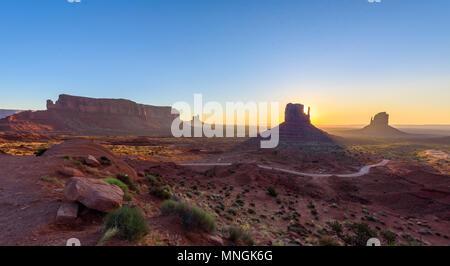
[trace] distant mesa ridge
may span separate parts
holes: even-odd
[[[361,129],[352,131],[354,133],[368,136],[379,137],[398,137],[410,135],[397,129],[389,125],[389,115],[385,112],[380,112],[374,116],[371,120],[369,125]]]
[[[100,99],[67,95],[62,93],[54,104],[51,100],[47,100],[47,110],[43,111],[28,111],[13,115],[7,118],[0,120],[0,131],[7,131],[39,133],[48,133],[76,135],[94,135],[153,136],[166,136],[170,135],[170,127],[173,120],[176,116],[171,114],[171,107],[162,107],[140,104],[124,99]]]
[[[105,114],[121,115],[136,116],[143,120],[149,121],[153,118],[158,118],[171,113],[171,107],[159,107],[141,104],[138,104],[132,101],[124,99],[99,99],[61,94],[55,104],[52,100],[47,100],[47,111],[70,111],[96,114],[100,113]]]

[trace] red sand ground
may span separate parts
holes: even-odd
[[[141,173],[159,174],[165,183],[170,185],[177,196],[192,202],[214,215],[218,224],[218,235],[229,245],[225,231],[230,225],[238,225],[249,230],[257,245],[317,245],[320,238],[328,235],[327,221],[332,220],[355,222],[364,221],[377,231],[390,230],[398,234],[398,243],[406,243],[415,240],[428,245],[449,245],[450,226],[450,176],[437,174],[434,170],[422,166],[399,162],[391,162],[388,167],[373,169],[369,175],[357,178],[319,178],[301,177],[255,167],[262,160],[267,164],[274,160],[276,165],[285,163],[279,156],[289,156],[289,151],[284,151],[279,154],[265,154],[259,157],[255,154],[247,154],[243,151],[214,154],[214,159],[220,158],[224,161],[233,157],[243,163],[222,167],[184,167],[171,163],[151,162],[139,160],[134,157],[119,159],[102,146],[87,140],[72,140],[52,148],[41,157],[0,155],[1,176],[0,181],[0,245],[64,245],[67,239],[73,237],[79,238],[83,245],[95,245],[102,236],[102,213],[84,210],[74,226],[69,227],[55,225],[55,217],[58,206],[64,199],[62,190],[66,179],[55,172],[63,166],[75,167],[90,177],[100,178],[120,174],[129,174],[141,188],[141,193],[133,195],[134,199],[131,204],[140,206],[146,214],[151,232],[140,245],[215,245],[207,233],[186,231],[176,217],[161,216],[158,206],[163,201],[148,194],[149,183]],[[302,159],[291,168],[313,171],[321,170],[326,171],[349,172],[363,163],[358,161],[349,168],[346,157],[342,160],[325,157],[324,161],[312,156],[293,154],[292,158]],[[89,154],[108,157],[113,164],[96,168],[87,167],[77,162]],[[277,189],[279,201],[267,194],[266,188],[271,185]],[[288,226],[300,222],[304,233],[288,231]],[[135,245],[114,238],[109,245]],[[244,206],[235,205],[237,194],[241,195]],[[238,214],[230,217],[225,215],[229,209],[234,209]],[[56,181],[41,180],[44,175],[54,177]],[[315,205],[316,215],[311,213],[310,202]],[[422,229],[430,230],[431,234],[419,234]],[[205,154],[204,158],[212,158],[212,154]],[[297,220],[293,217],[296,212],[300,215]],[[224,210],[216,209],[222,203]],[[72,159],[63,159],[68,155]]]

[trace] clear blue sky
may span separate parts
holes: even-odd
[[[55,99],[62,93],[84,96],[111,98],[126,98],[142,103],[158,105],[170,105],[179,100],[192,100],[193,93],[203,93],[206,100],[225,100],[299,102],[311,105],[315,121],[329,124],[364,123],[377,111],[389,111],[394,123],[450,123],[450,0],[384,0],[380,3],[370,3],[366,0],[203,0],[83,0],[79,3],[70,3],[66,0],[1,0],[0,5],[0,108],[45,109],[45,99]]]

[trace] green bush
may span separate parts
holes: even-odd
[[[56,183],[62,185],[60,184],[64,184],[64,183],[57,179],[57,178],[49,176],[43,176],[40,178],[42,181],[46,181]]]
[[[156,177],[152,175],[148,174],[147,173],[146,178],[153,186],[161,186],[162,184],[162,179],[160,177]]]
[[[244,200],[240,198],[236,200],[235,203],[240,206],[244,206],[245,204]]]
[[[247,245],[252,246],[254,245],[254,241],[250,234],[246,232],[241,228],[239,227],[233,226],[228,229],[228,239],[234,243],[237,244],[241,241]]]
[[[205,211],[196,206],[189,204],[185,202],[176,202],[172,200],[165,200],[160,207],[163,214],[177,214],[180,218],[184,227],[190,230],[200,229],[208,232],[212,232],[216,230],[216,223],[214,217]]]
[[[273,197],[277,197],[278,194],[273,186],[269,186],[267,189],[268,194]]]
[[[128,191],[128,187],[121,181],[115,178],[106,178],[102,179],[102,180],[112,185],[116,185],[117,186],[125,193],[129,192]]]
[[[322,237],[319,241],[319,245],[322,246],[339,246],[341,245],[337,242],[333,241],[333,239],[326,237]]]
[[[103,236],[99,241],[97,244],[97,246],[102,246],[106,243],[112,238],[119,232],[119,229],[117,228],[111,228],[107,230],[106,231]]]
[[[234,209],[231,208],[227,210],[228,213],[235,216],[237,215],[237,211]]]
[[[161,199],[171,199],[172,197],[172,191],[170,187],[171,186],[165,185],[167,186],[152,186],[149,192],[152,195]]]
[[[118,174],[116,177],[117,179],[121,181],[128,186],[129,189],[133,191],[137,191],[137,188],[135,184],[128,175]]]
[[[341,235],[343,231],[343,227],[342,224],[341,224],[337,221],[329,221],[326,223],[337,236],[339,236]]]
[[[392,245],[391,246],[395,244],[397,238],[397,234],[388,230],[381,232],[381,235],[385,241],[386,241],[388,245]]]
[[[368,224],[363,222],[359,223],[356,222],[352,224],[351,223],[350,228],[353,233],[353,235],[348,236],[344,237],[344,240],[347,244],[355,246],[366,246],[369,239],[377,236],[377,235],[376,231],[372,230]]]
[[[148,233],[148,226],[144,216],[141,210],[136,207],[124,206],[116,211],[107,215],[105,219],[105,230],[118,229],[118,234],[121,238],[133,241],[137,241]]]
[[[123,182],[115,178],[104,178],[102,180],[112,185],[115,185],[119,187],[124,193],[124,199],[125,201],[129,201],[132,200],[132,195],[129,193],[128,188]]]

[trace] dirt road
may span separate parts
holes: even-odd
[[[387,165],[388,162],[389,164],[389,160],[382,160],[382,161],[376,164],[368,165],[361,168],[358,172],[349,174],[319,174],[299,172],[297,171],[281,168],[273,167],[262,165],[257,165],[259,168],[278,171],[296,175],[312,177],[329,177],[333,176],[342,177],[359,177],[365,175],[369,173],[371,168],[375,167],[379,167]],[[230,166],[233,164],[231,163],[188,163],[184,164],[179,164],[182,166]]]

